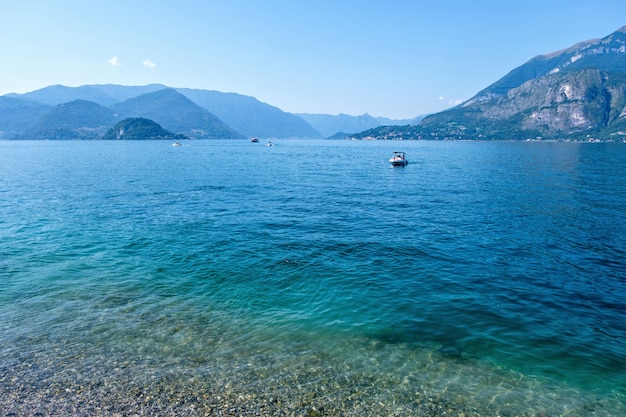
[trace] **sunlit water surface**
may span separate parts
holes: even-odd
[[[243,141],[187,141],[179,148],[165,142],[0,142],[0,414],[81,412],[85,414],[148,414],[157,409],[170,412],[206,414],[260,412],[287,415],[389,415],[421,415],[626,416],[626,145],[590,143],[278,141],[272,148]],[[394,150],[406,151],[410,165],[393,168],[386,161]],[[222,410],[226,401],[239,407]]]

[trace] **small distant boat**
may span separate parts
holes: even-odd
[[[260,140],[256,137],[252,137],[254,138],[251,138],[251,142],[254,143],[258,143],[259,141]]]
[[[173,147],[177,147],[182,146],[180,142],[176,142],[172,144]]]
[[[268,146],[274,146],[272,142],[270,141],[265,145]]]
[[[408,164],[408,160],[407,160],[404,152],[393,152],[393,156],[389,160],[392,166],[404,166]]]

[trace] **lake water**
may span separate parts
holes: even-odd
[[[626,143],[276,141],[272,148],[244,141],[186,141],[180,148],[165,142],[108,142],[0,141],[0,415],[258,415],[553,416],[626,416]],[[391,167],[386,160],[396,151],[405,151],[410,162],[406,167]]]

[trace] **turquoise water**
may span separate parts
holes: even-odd
[[[180,148],[164,142],[0,142],[0,415],[156,415],[385,415],[626,416],[626,145],[593,143],[278,141],[273,148],[245,141],[187,141]],[[386,161],[395,150],[406,151],[410,165],[391,168]]]

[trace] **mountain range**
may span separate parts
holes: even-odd
[[[323,114],[318,114],[298,113],[297,115],[303,119],[321,133],[325,137],[331,137],[338,134],[345,134],[357,133],[362,131],[380,126],[389,125],[417,125],[425,116],[418,116],[412,119],[402,120],[394,120],[378,117],[371,116],[367,113],[359,116],[353,116],[345,114],[340,114],[335,116],[331,116]]]
[[[392,120],[373,117],[367,114],[361,116],[310,114],[292,114],[250,96],[206,90],[168,87],[157,83],[144,86],[90,85],[71,87],[56,85],[23,94],[8,94],[0,97],[0,139],[99,139],[117,123],[126,118],[140,118],[152,120],[166,130],[195,139],[234,138],[320,138],[389,139],[522,140],[527,139],[626,140],[626,25],[605,38],[585,41],[563,50],[533,58],[456,107],[437,113],[408,120]]]
[[[356,139],[478,139],[485,140],[504,139],[521,140],[525,139],[626,140],[626,25],[605,38],[584,41],[564,50],[536,57],[515,69],[459,106],[426,117],[416,126],[391,126],[374,128],[351,136]]]
[[[172,88],[159,84],[152,84],[144,86],[125,86],[108,84],[71,87],[56,85],[43,88],[29,93],[0,95],[0,139],[99,139],[118,122],[126,118],[144,118],[154,121],[167,130],[196,139],[232,138],[239,139],[255,137],[270,138],[324,138],[340,132],[344,135],[361,131],[360,121],[365,116],[329,115],[318,115],[312,120],[289,113],[249,96],[205,90],[182,88]],[[365,128],[403,122],[386,119],[375,119],[367,116],[370,120]]]

